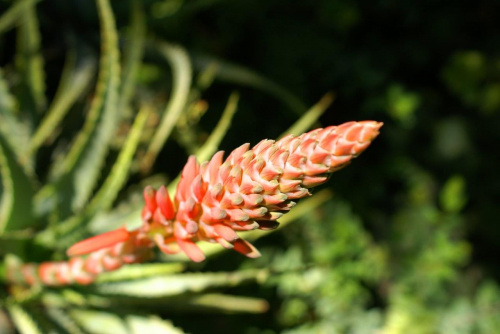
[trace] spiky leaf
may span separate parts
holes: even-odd
[[[67,217],[72,209],[76,210],[80,209],[85,205],[91,194],[99,177],[107,152],[119,118],[119,111],[117,107],[120,73],[118,41],[114,18],[109,2],[105,0],[99,0],[97,4],[101,27],[101,44],[102,52],[99,76],[95,96],[85,123],[82,130],[78,135],[68,154],[62,162],[57,164],[58,168],[54,172],[54,183],[48,187],[56,185],[59,202],[59,208],[61,212],[61,218]]]

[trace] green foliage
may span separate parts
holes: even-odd
[[[387,96],[388,110],[391,117],[400,122],[405,126],[409,127],[413,125],[415,118],[415,113],[420,103],[420,99],[418,95],[414,93],[409,92],[405,92],[403,88],[399,85],[394,85],[388,88]]]
[[[500,62],[498,47],[497,3],[457,1],[454,5],[387,1],[366,2],[315,0],[306,2],[258,1],[111,1],[53,3],[23,0],[0,2],[0,331],[28,333],[237,333],[430,333],[498,333],[500,314],[498,198],[500,161],[494,145],[500,141]],[[244,238],[255,241],[264,256],[256,260],[244,260],[214,244],[199,244],[210,259],[202,264],[191,264],[184,255],[159,255],[156,262],[132,265],[101,275],[93,285],[52,288],[37,286],[29,288],[3,282],[9,263],[64,260],[66,247],[83,238],[124,226],[135,228],[140,222],[142,187],[167,183],[172,194],[178,174],[189,154],[206,161],[218,149],[229,150],[247,141],[254,143],[286,133],[300,133],[312,127],[362,119],[385,121],[380,137],[363,157],[344,171],[333,175],[329,187],[302,201],[282,219],[278,232],[251,231]],[[335,109],[329,107],[336,96]]]
[[[496,112],[500,107],[500,100],[499,96],[500,92],[499,74],[500,72],[499,59],[486,57],[480,52],[476,51],[459,52],[453,55],[446,66],[443,70],[442,75],[444,80],[451,92],[455,94],[467,105],[478,108],[482,113],[489,114]]]
[[[89,234],[88,228],[97,220],[105,217],[101,229],[113,229],[112,219],[121,209],[112,207],[126,185],[138,195],[137,187],[127,182],[131,174],[150,169],[171,133],[195,112],[204,92],[218,75],[211,64],[201,73],[195,87],[192,83],[192,72],[189,55],[182,47],[156,40],[150,42],[159,56],[166,58],[172,70],[172,92],[166,104],[165,115],[158,123],[153,120],[160,115],[155,105],[159,93],[152,90],[151,82],[138,80],[146,44],[145,16],[139,2],[133,2],[129,40],[124,46],[123,73],[121,69],[117,30],[113,12],[107,0],[96,0],[101,34],[101,57],[98,75],[95,79],[95,57],[85,45],[74,45],[67,54],[56,92],[51,101],[47,103],[46,76],[36,8],[23,2],[5,13],[1,20],[3,27],[10,27],[12,20],[18,20],[16,68],[22,79],[15,90],[12,79],[0,72],[0,130],[1,204],[0,237],[5,264],[0,267],[0,276],[3,280],[14,263],[49,261],[63,258],[63,253],[68,246]],[[23,333],[61,332],[66,333],[102,333],[104,327],[112,333],[140,333],[144,331],[180,333],[171,323],[154,316],[144,316],[141,309],[153,309],[162,305],[183,310],[213,311],[227,313],[262,313],[268,309],[268,302],[259,298],[211,292],[216,289],[263,283],[269,275],[267,270],[242,270],[233,272],[185,273],[185,266],[179,263],[133,265],[101,276],[93,286],[55,289],[15,286],[1,305],[7,309],[15,327]],[[207,160],[217,150],[229,128],[238,104],[238,94],[233,92],[214,130],[204,143],[200,143],[195,130],[181,142],[188,148],[195,147],[199,159]],[[305,131],[324,111],[326,102],[312,110],[313,115],[297,121],[297,131]],[[73,139],[63,130],[80,109],[84,111],[83,123]],[[285,96],[289,93],[249,70],[244,75],[260,80],[256,84]],[[56,147],[51,166],[38,165],[39,158],[59,140],[72,144]],[[130,210],[138,221],[141,204],[137,200]],[[200,115],[189,122],[200,122]],[[96,80],[94,89],[88,88]],[[115,137],[122,130],[126,134]],[[129,311],[121,312],[124,305]],[[25,16],[18,13],[25,10]]]
[[[176,328],[168,321],[163,320],[157,317],[151,316],[145,317],[132,314],[120,317],[112,313],[102,312],[91,310],[72,310],[71,315],[88,333],[105,334],[129,334],[152,333],[181,334],[184,332]]]
[[[381,310],[371,311],[370,315],[364,313],[371,300],[370,291],[377,283],[387,280],[388,254],[384,247],[375,243],[361,224],[359,218],[353,215],[347,204],[339,203],[335,205],[328,205],[314,215],[293,226],[295,230],[290,237],[295,245],[285,252],[277,252],[270,258],[259,259],[260,264],[264,266],[271,265],[271,269],[278,274],[270,278],[268,284],[276,285],[278,292],[284,299],[279,311],[279,320],[282,325],[289,328],[286,333],[313,333],[326,331],[334,333],[350,332],[358,328],[365,317],[373,318],[369,325],[371,331],[379,327],[382,321]]]
[[[34,186],[28,175],[27,176],[22,167],[16,159],[15,155],[4,138],[0,135],[0,170],[3,182],[3,188],[0,218],[0,232],[18,230],[28,227],[34,223],[32,201],[34,193]]]

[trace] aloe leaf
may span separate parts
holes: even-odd
[[[71,211],[81,209],[86,203],[99,178],[101,169],[108,151],[110,142],[115,131],[119,118],[119,111],[117,107],[120,72],[118,42],[114,19],[109,2],[105,0],[98,0],[97,4],[101,28],[101,42],[102,52],[99,75],[95,96],[92,102],[90,110],[82,130],[78,135],[68,154],[53,174],[55,181],[47,187],[56,186],[57,190],[56,194],[60,195],[59,207],[62,213],[61,218],[67,217]]]
[[[51,318],[51,320],[59,326],[64,331],[69,334],[86,334],[86,332],[67,314],[66,310],[62,309],[63,308],[48,307],[46,311],[47,315]]]
[[[9,90],[7,83],[4,79],[2,70],[0,68],[0,133],[8,143],[12,151],[20,162],[22,161],[21,165],[27,173],[31,174],[32,170],[27,161],[22,159],[22,150],[19,148],[27,147],[31,134],[30,126],[28,121],[20,119],[16,102],[14,97]]]
[[[0,235],[0,245],[3,245],[0,248],[0,255],[4,255],[10,253],[15,255],[21,258],[25,258],[25,251],[27,246],[31,243],[32,239],[32,233],[22,231],[16,232],[18,231],[10,233],[5,233]]]
[[[120,316],[117,315],[117,314],[99,311],[82,309],[70,309],[68,312],[71,318],[88,333],[99,334],[129,334],[127,325]]]
[[[9,90],[8,85],[4,78],[2,69],[0,67],[0,114],[3,119],[4,115],[14,116],[17,112],[16,103],[15,97],[11,94]],[[0,122],[1,125],[4,122]]]
[[[131,334],[139,334],[148,333],[153,334],[157,333],[174,334],[183,334],[184,332],[175,326],[169,321],[164,320],[159,317],[155,316],[148,316],[128,315],[126,318]]]
[[[335,97],[332,93],[328,93],[321,98],[320,101],[313,106],[304,114],[288,129],[284,132],[282,136],[290,134],[299,135],[305,132],[310,129],[313,125],[325,111],[333,102]]]
[[[189,56],[183,48],[164,42],[158,44],[159,50],[169,63],[172,70],[172,88],[171,97],[167,105],[162,119],[159,126],[155,132],[141,165],[141,169],[143,173],[148,172],[152,166],[158,154],[170,135],[175,125],[186,105],[189,95],[192,77],[192,70]]]
[[[0,233],[7,231],[18,230],[27,227],[32,226],[34,222],[33,207],[32,203],[34,191],[34,187],[30,179],[16,160],[15,156],[1,133],[0,136],[0,173],[3,185],[2,198],[0,206]]]
[[[41,302],[48,308],[56,308],[67,309],[72,306],[76,306],[81,307],[85,306],[105,308],[110,306],[110,303],[102,297],[79,292],[73,289],[67,288],[61,288],[54,290],[46,290],[40,297]]]
[[[127,180],[135,152],[136,152],[141,136],[146,121],[152,110],[152,107],[148,105],[144,105],[139,112],[129,133],[126,142],[121,150],[117,159],[112,168],[110,173],[97,193],[90,203],[88,211],[95,213],[101,210],[105,210],[110,208],[119,191]]]
[[[257,298],[214,293],[189,293],[172,296],[169,295],[157,297],[139,297],[135,296],[131,297],[119,295],[104,295],[102,296],[89,293],[84,289],[81,293],[72,289],[70,293],[67,289],[63,295],[44,294],[44,300],[50,299],[50,304],[59,304],[59,307],[66,306],[69,304],[88,307],[105,308],[114,308],[118,307],[134,309],[138,308],[152,310],[160,308],[174,310],[177,312],[204,312],[208,311],[213,312],[236,313],[262,313],[267,311],[269,306],[267,302],[261,298]]]
[[[132,2],[131,12],[132,16],[131,21],[131,25],[128,31],[128,40],[125,45],[124,56],[124,62],[122,74],[122,84],[120,92],[119,105],[119,110],[126,110],[134,91],[137,73],[143,57],[145,42],[146,30],[145,17],[141,1],[136,0]]]
[[[169,321],[163,320],[156,316],[148,316],[146,317],[132,314],[120,316],[116,314],[107,312],[84,309],[73,309],[69,311],[72,318],[81,325],[84,329],[90,333],[101,334],[139,334],[148,333],[152,334],[156,333],[173,334],[183,334],[183,331],[173,326]]]
[[[191,312],[209,311],[214,312],[214,311],[228,313],[252,313],[257,314],[266,312],[270,306],[265,299],[232,295],[213,293],[208,294],[190,296],[183,296],[179,298],[164,300],[163,306],[171,306],[180,311]]]
[[[203,146],[199,148],[195,155],[199,161],[205,161],[211,158],[211,156],[215,153],[228,130],[229,126],[231,125],[231,121],[237,109],[239,98],[239,94],[233,93],[230,97],[223,113],[216,126],[209,137],[205,142]],[[169,193],[174,193],[176,187],[180,179],[180,174],[169,184],[168,189]]]
[[[82,59],[78,59],[74,51],[68,54],[66,62],[56,95],[41,123],[36,130],[29,144],[28,155],[33,154],[53,133],[71,107],[82,94],[88,86],[94,74],[96,63],[94,59],[90,57]]]
[[[51,243],[57,239],[57,248],[65,248],[75,242],[82,237],[86,230],[88,222],[92,219],[94,215],[100,211],[109,209],[116,198],[119,191],[127,180],[132,161],[141,137],[142,131],[152,108],[150,105],[144,105],[137,116],[124,145],[120,152],[118,157],[105,181],[82,214],[72,216],[65,221],[61,222],[41,235],[39,240],[45,240],[45,243]]]
[[[194,154],[200,147],[199,140],[198,140],[200,131],[198,124],[201,119],[208,109],[208,103],[207,103],[201,99],[202,93],[209,87],[210,87],[215,77],[216,66],[209,66],[199,73],[194,80],[194,82],[189,94],[185,112],[181,115],[176,125],[177,130],[175,140],[184,147],[187,153]]]
[[[44,60],[40,51],[41,45],[41,39],[35,7],[33,6],[26,6],[20,19],[20,25],[18,31],[18,39],[17,43],[18,48],[16,58],[16,64],[20,73],[22,74],[23,81],[28,91],[27,95],[28,99],[21,99],[22,110],[40,113],[46,108],[45,87],[45,81]]]
[[[123,267],[118,270],[110,272],[103,273],[98,276],[96,283],[103,283],[116,282],[130,280],[134,280],[152,277],[153,276],[158,276],[171,274],[180,272],[184,269],[185,265],[178,263],[153,263],[151,264],[138,264],[128,265]]]
[[[43,333],[31,315],[27,312],[25,308],[17,304],[9,304],[7,308],[16,327],[21,333],[26,334],[43,334]]]
[[[244,67],[219,60],[206,56],[199,56],[194,58],[194,64],[195,68],[201,70],[214,65],[216,69],[216,78],[220,80],[252,87],[266,92],[279,100],[297,115],[301,115],[309,108],[293,94],[281,86],[268,79],[254,71]]]
[[[232,119],[237,109],[239,100],[239,94],[235,93],[232,93],[227,103],[224,111],[219,121],[214,129],[204,144],[196,153],[197,159],[200,161],[206,161],[210,159],[212,155],[216,152],[221,142],[228,130],[231,124]]]
[[[206,161],[210,159],[212,155],[216,152],[221,142],[228,130],[231,124],[231,121],[237,109],[239,98],[239,94],[233,93],[230,97],[227,103],[222,115],[213,131],[211,133],[209,137],[205,142],[202,147],[199,148],[195,155],[199,161]],[[180,179],[180,174],[169,184],[168,189],[169,193],[173,193]]]
[[[140,214],[144,204],[142,198],[139,198],[130,202],[125,200],[112,210],[98,214],[89,222],[87,226],[90,233],[95,235],[119,228],[125,225],[130,231],[141,226],[142,222]],[[140,191],[139,190],[136,197],[140,197]]]
[[[18,21],[24,14],[28,8],[34,7],[36,3],[41,0],[20,0],[22,1],[17,1],[6,11],[3,14],[0,18],[0,34],[15,26]]]
[[[142,222],[140,214],[144,204],[142,194],[143,186],[150,185],[157,188],[166,183],[165,175],[157,174],[145,179],[138,185],[131,186],[131,188],[126,192],[128,193],[127,198],[123,200],[111,210],[107,211],[102,211],[92,217],[90,221],[87,225],[87,231],[93,235],[99,234],[125,226],[130,230],[136,229],[141,226]]]
[[[100,294],[129,297],[150,298],[157,298],[169,296],[174,296],[194,292],[198,293],[211,288],[220,287],[233,287],[245,283],[260,281],[267,279],[268,274],[267,270],[245,270],[234,272],[206,273],[187,273],[156,277],[124,282],[116,282],[105,284],[100,284],[88,289],[91,291]]]

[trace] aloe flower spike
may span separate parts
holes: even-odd
[[[311,195],[308,189],[326,182],[328,175],[342,168],[366,149],[377,136],[382,123],[373,121],[360,121],[314,130],[296,137],[289,135],[277,141],[263,140],[252,148],[247,143],[236,149],[224,160],[222,151],[215,154],[210,161],[199,164],[192,155],[184,168],[173,200],[163,186],[156,190],[149,186],[144,189],[145,204],[141,214],[143,225],[132,232],[122,228],[81,241],[68,249],[68,256],[74,257],[67,262],[47,262],[39,265],[30,263],[17,267],[8,268],[9,281],[30,284],[61,285],[74,283],[90,284],[101,272],[115,270],[124,264],[142,262],[151,257],[151,248],[156,245],[165,254],[173,254],[181,250],[193,261],[200,262],[206,258],[197,245],[197,241],[208,241],[236,251],[252,258],[260,256],[259,251],[248,242],[240,238],[237,232],[257,229],[268,230],[278,227],[278,219],[295,205],[295,200]]]
[[[339,126],[332,126],[322,129],[317,129],[297,137],[289,135],[277,141],[263,140],[251,149],[245,144],[236,149],[223,162],[223,152],[216,153],[210,161],[199,164],[192,155],[184,168],[174,197],[173,206],[164,188],[160,188],[161,196],[154,196],[152,189],[145,191],[146,205],[142,215],[144,224],[150,226],[155,232],[154,242],[166,253],[176,252],[176,245],[194,261],[203,261],[205,258],[196,242],[201,240],[218,243],[227,248],[231,248],[250,257],[259,257],[259,253],[252,245],[240,238],[236,232],[257,229],[272,229],[278,226],[277,220],[295,204],[294,200],[311,195],[308,189],[325,182],[329,174],[344,167],[355,157],[365,150],[379,133],[382,123],[371,121],[345,123]],[[165,212],[162,207],[169,208]],[[159,225],[164,227],[158,230]]]

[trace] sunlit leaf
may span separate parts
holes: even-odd
[[[51,319],[55,323],[62,329],[69,334],[86,334],[78,324],[69,316],[65,310],[61,308],[49,307],[47,310],[47,314]]]
[[[415,120],[415,113],[421,103],[420,98],[416,93],[411,92],[407,91],[400,85],[392,85],[387,92],[387,98],[388,110],[391,117],[396,120],[400,122],[405,126],[409,127],[412,126]]]
[[[184,269],[184,265],[179,263],[156,263],[152,264],[139,264],[124,266],[119,270],[111,272],[104,273],[98,276],[97,283],[119,282],[120,281],[133,280],[146,278],[155,276],[166,275],[180,272]]]
[[[207,294],[188,296],[184,296],[180,298],[176,298],[169,301],[169,299],[162,299],[160,302],[167,307],[170,305],[174,306],[181,311],[188,312],[201,312],[205,311],[230,313],[252,313],[257,314],[266,312],[270,306],[264,299],[215,293],[207,293]]]
[[[158,317],[154,316],[145,317],[133,314],[120,316],[116,314],[107,312],[82,309],[74,309],[70,311],[71,316],[87,331],[94,334],[140,334],[144,333],[153,334],[181,334],[185,332],[173,326],[169,321],[162,320]]]
[[[126,317],[126,318],[131,334],[140,334],[144,333],[153,334],[183,334],[183,331],[176,327],[169,321],[164,320],[157,316],[149,316],[147,317],[134,315],[130,315]]]
[[[12,304],[8,306],[9,312],[16,326],[22,334],[43,334],[42,330],[38,326],[32,316],[30,316],[24,308],[16,304]]]
[[[128,326],[124,320],[119,316],[113,313],[92,310],[80,309],[74,309],[69,310],[69,314],[86,332],[94,334],[129,334]]]
[[[212,273],[188,273],[154,277],[124,282],[116,282],[97,285],[91,289],[100,294],[118,295],[131,297],[154,298],[179,295],[190,292],[201,292],[210,288],[221,287],[229,287],[239,285],[246,282],[252,282],[265,280],[268,274],[266,270],[251,270],[247,271]]]
[[[455,175],[448,179],[443,188],[440,194],[441,205],[446,212],[456,213],[462,210],[467,201],[465,187],[465,179],[459,175]]]

